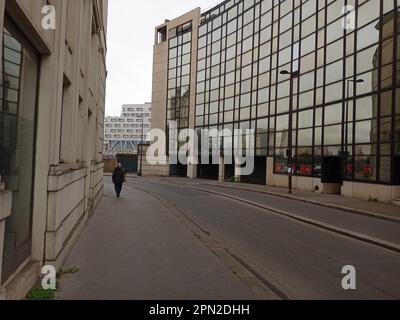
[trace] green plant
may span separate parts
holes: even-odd
[[[56,275],[57,279],[56,284],[56,290],[46,289],[44,289],[38,284],[29,291],[26,297],[27,300],[54,300],[55,298],[56,293],[59,289],[59,281],[62,276],[66,274],[72,274],[77,273],[80,269],[73,267],[66,269],[60,269]]]
[[[55,298],[55,296],[56,290],[46,289],[48,290],[41,288],[37,287],[33,287],[28,293],[26,297],[26,299],[31,300],[54,300]]]

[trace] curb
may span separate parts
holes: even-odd
[[[373,212],[369,211],[366,211],[348,207],[326,203],[324,202],[319,202],[314,200],[310,200],[303,198],[289,195],[270,191],[264,190],[249,189],[242,187],[238,187],[219,184],[204,183],[204,185],[214,186],[223,188],[239,190],[265,194],[276,196],[289,199],[320,206],[334,209],[338,209],[344,211],[360,215],[371,217],[388,221],[396,223],[400,223],[400,218],[393,217]]]
[[[311,219],[305,218],[301,216],[284,211],[273,208],[251,201],[234,196],[229,195],[222,193],[205,189],[194,187],[188,187],[188,188],[213,194],[228,198],[251,205],[271,212],[278,215],[287,217],[291,219],[295,220],[311,225],[321,228],[328,231],[332,232],[354,239],[371,244],[377,246],[381,247],[396,253],[400,253],[400,245],[372,237],[367,236],[367,235],[340,228],[332,225],[327,224]]]

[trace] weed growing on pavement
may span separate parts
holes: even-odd
[[[60,289],[60,287],[59,282],[62,276],[68,274],[74,274],[80,271],[78,270],[80,269],[73,267],[70,268],[64,269],[60,269],[57,274],[56,289],[57,290],[48,289],[44,289],[38,284],[31,289],[26,296],[27,301],[28,300],[53,300],[56,298],[56,294]]]
[[[28,293],[26,297],[27,300],[53,300],[55,299],[55,295],[57,290],[53,290],[45,289],[38,287],[33,287]]]

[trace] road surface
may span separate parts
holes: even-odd
[[[400,227],[398,223],[248,191],[230,189],[209,185],[205,181],[168,178],[131,178],[125,186],[121,201],[114,199],[110,183],[106,182],[106,196],[68,261],[67,266],[78,267],[81,271],[62,280],[60,298],[192,299],[400,299],[400,293]],[[356,268],[356,290],[343,290],[342,285],[342,268],[348,264]],[[122,288],[115,284],[122,283],[128,278]]]

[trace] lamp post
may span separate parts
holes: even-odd
[[[345,176],[346,168],[345,166],[348,155],[348,130],[349,112],[349,108],[350,88],[350,84],[353,83],[360,84],[358,83],[363,83],[366,81],[363,79],[348,79],[346,83],[347,85],[346,102],[345,107],[346,105],[345,116],[345,133],[344,150],[342,150],[342,167],[343,165],[342,174],[342,184],[344,179]]]
[[[290,89],[289,114],[288,137],[288,146],[287,155],[288,180],[288,184],[289,194],[292,194],[292,178],[293,174],[292,169],[293,153],[292,155],[293,143],[292,139],[293,123],[293,79],[299,75],[299,71],[291,72],[290,72],[286,70],[283,70],[279,73],[282,75],[289,75],[290,77]]]
[[[141,135],[140,152],[140,168],[138,174],[138,176],[142,176],[143,156],[143,152],[144,134],[144,118],[143,114],[138,116],[140,119],[141,117]]]

